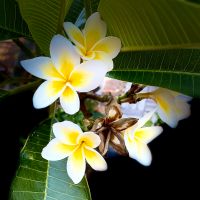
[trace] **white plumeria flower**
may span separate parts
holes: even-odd
[[[101,141],[99,136],[92,132],[82,132],[79,126],[69,121],[65,121],[61,122],[53,124],[53,131],[55,138],[49,142],[49,144],[43,149],[42,153],[42,157],[46,159],[51,161],[55,161],[63,159],[68,157],[67,166],[67,171],[69,176],[75,184],[79,183],[82,179],[85,173],[86,166],[86,162],[95,170],[102,171],[107,169],[107,164],[103,157],[97,152],[94,148],[98,147]]]
[[[147,93],[150,99],[151,98],[152,99],[157,103],[158,107],[157,112],[162,121],[163,121],[169,125],[170,127],[174,128],[178,125],[178,121],[186,118],[190,116],[190,106],[187,102],[191,100],[192,98],[190,97],[177,92],[162,88],[159,88],[154,91],[149,93]],[[144,92],[143,96],[145,94]]]
[[[147,166],[151,164],[152,158],[151,152],[150,151],[147,145],[150,142],[159,135],[160,135],[163,130],[162,127],[158,126],[147,127],[143,127],[147,121],[151,118],[155,111],[155,108],[154,110],[148,113],[138,120],[138,122],[133,126],[125,130],[124,135],[124,139],[126,147],[129,153],[129,156],[134,159],[136,160],[143,165]]]
[[[27,60],[22,61],[21,64],[25,70],[37,77],[47,80],[42,83],[36,91],[33,97],[33,104],[35,108],[43,108],[48,106],[60,97],[60,102],[62,107],[66,113],[73,114],[77,112],[80,108],[80,104],[79,97],[76,91],[81,92],[87,92],[92,90],[99,86],[103,80],[107,71],[105,63],[98,61],[91,61],[85,62],[80,64],[80,57],[75,50],[73,45],[67,39],[60,35],[55,35],[50,44],[50,52],[51,58],[45,57],[39,57]]]
[[[113,66],[113,62],[112,59],[116,57],[120,51],[121,47],[121,42],[119,38],[111,36],[106,37],[106,34],[107,30],[105,22],[101,20],[100,16],[101,15],[97,12],[91,15],[87,20],[84,28],[82,32],[80,29],[70,22],[65,22],[64,24],[64,28],[67,34],[71,41],[75,44],[77,51],[81,56],[82,60],[100,60],[104,61],[107,65],[108,69],[108,71],[112,70]]]

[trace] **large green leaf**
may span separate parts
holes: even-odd
[[[22,18],[16,1],[14,0],[1,0],[0,3],[0,40],[2,40],[24,36],[30,38],[30,33],[26,24]]]
[[[115,78],[132,82],[159,86],[169,88],[192,96],[196,96],[200,97],[200,91],[199,87],[200,83],[200,50],[180,49],[179,50],[145,51],[130,52],[128,53],[126,52],[120,53],[118,57],[114,60],[115,66],[114,70],[108,73],[108,76]]]
[[[60,35],[63,31],[63,24],[66,14],[68,11],[73,1],[74,0],[44,0],[46,1],[38,0],[18,0],[22,16],[27,23],[33,38],[38,45],[45,54],[48,55],[49,53],[49,45],[51,40],[54,35],[60,33]]]
[[[200,21],[198,20],[200,17],[200,5],[180,0],[125,0],[101,0],[98,10],[100,11],[103,18],[106,22],[108,26],[109,35],[114,35],[120,38],[123,45],[122,52],[115,61],[115,69],[107,75],[120,79],[129,81],[161,86],[176,90],[191,95],[200,96],[200,90],[198,89],[200,81],[200,62],[199,58],[200,38]],[[189,48],[187,50],[183,48]]]
[[[101,0],[99,7],[99,11],[106,22],[108,26],[110,34],[118,36],[122,41],[123,46],[122,51],[145,50],[150,50],[172,48],[195,47],[200,47],[200,21],[198,20],[200,17],[200,5],[191,3],[185,1],[177,0],[125,0],[127,1],[121,0],[116,1],[114,0]]]
[[[74,185],[73,183],[67,175],[66,168],[66,159],[59,161],[49,162],[45,160],[41,157],[41,152],[44,146],[50,141],[51,137],[51,120],[47,120],[35,129],[28,139],[24,147],[21,152],[21,156],[19,168],[14,179],[11,191],[11,199],[14,200],[80,200],[82,199],[87,200],[91,200],[89,189],[85,177],[78,185]]]
[[[74,0],[70,8],[68,13],[67,14],[65,18],[65,21],[69,21],[73,23],[75,23],[77,20],[79,16],[83,10],[84,8],[84,4],[83,0]]]

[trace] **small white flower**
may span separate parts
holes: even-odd
[[[178,125],[178,121],[186,118],[190,116],[190,106],[187,102],[191,100],[192,98],[188,96],[181,94],[177,92],[162,88],[159,88],[152,92],[151,92],[148,94],[151,99],[152,99],[157,103],[158,107],[157,112],[162,121],[163,121],[169,125],[170,127],[174,128]]]
[[[60,98],[61,105],[66,113],[73,114],[77,112],[80,107],[80,103],[78,95],[76,91],[81,92],[87,92],[92,90],[99,86],[103,80],[107,71],[105,63],[98,61],[93,61],[93,60],[80,64],[80,57],[75,50],[73,45],[67,39],[60,35],[55,35],[50,44],[50,52],[51,58],[45,57],[39,57],[27,60],[21,61],[21,64],[25,70],[37,77],[47,80],[42,83],[36,91],[33,97],[33,104],[35,108],[43,108],[48,106],[53,103],[56,99]]]
[[[113,66],[113,62],[112,59],[116,57],[118,54],[121,48],[121,43],[119,38],[111,36],[106,37],[106,34],[107,30],[105,22],[101,20],[100,16],[101,15],[97,12],[91,15],[87,20],[84,28],[82,32],[80,29],[70,22],[65,22],[64,24],[64,28],[67,34],[71,41],[75,44],[77,51],[81,56],[82,60],[99,60],[103,61],[107,64],[108,70],[108,71],[112,70]]]
[[[69,176],[75,184],[79,183],[82,179],[85,173],[86,166],[86,162],[95,170],[102,171],[107,169],[107,164],[103,157],[97,152],[94,148],[98,147],[100,143],[100,137],[96,134],[92,132],[82,132],[79,126],[69,121],[64,121],[62,122],[58,122],[53,125],[53,131],[55,136],[43,150],[42,153],[42,157],[46,159],[51,161],[55,161],[63,159],[68,157],[67,166],[67,171]]]
[[[126,130],[125,129],[124,136],[125,144],[128,151],[130,157],[136,160],[143,165],[147,166],[151,164],[152,158],[151,152],[150,151],[147,145],[150,142],[159,135],[160,135],[163,129],[159,126],[145,127],[143,127],[147,121],[151,118],[155,111],[156,110],[153,110],[145,115],[141,118],[138,121],[135,125]]]

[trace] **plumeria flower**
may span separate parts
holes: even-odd
[[[107,169],[107,164],[104,159],[94,148],[98,147],[100,143],[100,137],[96,134],[92,132],[82,132],[79,126],[69,121],[65,121],[61,122],[53,124],[53,132],[55,136],[43,150],[42,153],[42,157],[46,159],[51,161],[55,161],[63,159],[68,157],[67,166],[67,171],[69,176],[75,184],[79,183],[82,179],[85,173],[86,166],[86,162],[95,170],[102,171]]]
[[[150,151],[147,145],[149,143],[155,138],[163,131],[162,127],[158,126],[147,127],[143,127],[147,121],[151,118],[155,111],[155,108],[154,110],[148,113],[141,118],[140,118],[136,124],[129,128],[125,130],[124,135],[124,139],[126,147],[129,153],[129,156],[134,159],[136,160],[143,165],[147,166],[151,164],[152,158],[151,152]]]
[[[101,20],[100,16],[101,15],[97,12],[91,15],[87,20],[84,29],[81,31],[80,29],[70,22],[65,22],[64,24],[64,28],[67,34],[71,41],[75,44],[77,52],[80,54],[82,59],[85,60],[102,60],[107,64],[108,70],[108,71],[112,70],[113,66],[113,61],[111,60],[117,56],[119,52],[121,47],[121,43],[119,38],[111,36],[106,37],[106,34],[107,30],[105,22]]]
[[[162,121],[168,124],[170,127],[174,128],[178,125],[178,121],[186,118],[190,116],[190,106],[187,102],[191,100],[192,98],[190,97],[177,92],[162,88],[157,88],[157,89],[151,92],[147,93],[140,93],[137,95],[141,96],[139,95],[145,96],[152,99],[157,103],[158,107],[157,112]]]
[[[91,60],[80,64],[80,57],[75,50],[73,45],[67,39],[60,35],[55,35],[50,44],[50,52],[51,58],[43,56],[27,60],[22,61],[21,64],[25,70],[37,77],[47,80],[42,83],[36,91],[33,97],[33,104],[35,108],[43,108],[48,106],[53,103],[56,99],[60,98],[60,102],[62,107],[66,113],[70,114],[74,114],[79,110],[80,106],[79,96],[78,96],[77,92],[87,92],[92,90],[99,86],[103,80],[105,76],[107,69],[105,63],[99,61],[95,61]]]

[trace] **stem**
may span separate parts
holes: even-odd
[[[88,98],[99,101],[100,102],[106,102],[110,101],[111,97],[111,95],[106,95],[102,96],[94,94],[94,93],[89,92],[87,93],[81,93],[80,96],[81,99],[85,99]]]
[[[149,98],[154,100],[154,95],[153,97],[152,93],[148,92],[146,93],[139,93],[134,96],[136,96],[136,100],[140,100]]]
[[[23,42],[22,42],[18,39],[13,39],[13,42],[26,54],[28,58],[33,58],[34,56],[34,55],[30,49],[25,46]]]
[[[41,82],[41,80],[37,80],[39,81],[35,81],[30,83],[16,88],[8,91],[9,96],[15,95],[16,94],[23,93],[23,92],[35,89]]]
[[[50,105],[49,110],[49,118],[50,118],[54,119],[55,115],[56,107],[56,102],[54,102],[54,103]]]
[[[86,13],[86,18],[88,18],[92,13],[92,5],[91,0],[84,0],[85,11]]]

